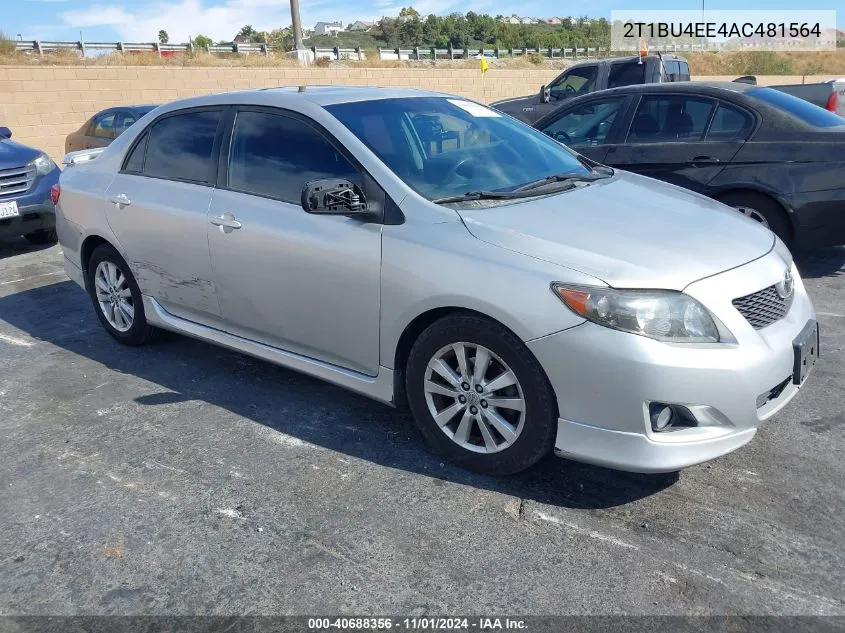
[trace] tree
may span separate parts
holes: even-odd
[[[194,46],[199,49],[205,50],[207,51],[209,46],[213,44],[212,39],[204,35],[200,34],[195,37],[193,41]]]
[[[246,25],[240,29],[236,37],[239,41],[250,42],[254,41],[258,35],[258,32],[250,25]]]
[[[291,28],[286,28],[282,29],[276,29],[266,34],[266,43],[272,46],[283,50],[288,51],[293,49],[293,34]]]
[[[430,13],[423,24],[423,39],[426,44],[438,46],[437,41],[441,34],[440,20],[434,15]]]
[[[160,44],[164,44],[168,43],[169,39],[169,37],[168,33],[164,30],[160,30],[158,33],[158,40]]]
[[[399,15],[400,20],[413,19],[420,20],[420,15],[417,10],[412,7],[401,8]]]

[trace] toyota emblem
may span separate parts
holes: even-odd
[[[790,269],[786,269],[783,280],[777,283],[775,287],[777,293],[780,298],[786,299],[792,296],[794,289],[794,281]]]

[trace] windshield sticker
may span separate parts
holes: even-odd
[[[483,118],[487,117],[491,118],[496,117],[501,117],[501,114],[482,105],[466,101],[454,99],[447,99],[448,102],[464,110],[469,113],[474,117]]]

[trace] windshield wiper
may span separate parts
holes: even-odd
[[[574,186],[577,182],[591,182],[612,176],[612,170],[608,173],[574,174],[570,173],[556,174],[531,182],[524,184],[514,189],[509,193],[516,193],[529,191],[552,184],[562,184]]]
[[[508,199],[516,197],[525,197],[520,195],[514,196],[512,192],[482,191],[471,191],[464,194],[440,198],[431,201],[436,204],[442,204],[474,200],[491,200]]]

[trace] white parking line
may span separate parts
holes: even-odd
[[[2,334],[0,334],[0,341],[6,342],[13,345],[24,347],[30,347],[34,345],[34,343],[26,340],[17,338]]]
[[[822,312],[817,312],[816,314],[820,316],[824,316],[841,318],[845,318],[845,314],[834,313]]]
[[[0,285],[6,285],[39,278],[51,276],[63,275],[65,272],[53,272],[22,278],[1,282],[0,281]]]
[[[586,529],[555,516],[544,513],[540,511],[535,511],[534,514],[538,519],[556,524],[574,531],[588,536],[591,538],[622,547],[628,549],[639,550],[639,547],[616,538],[593,530]]]

